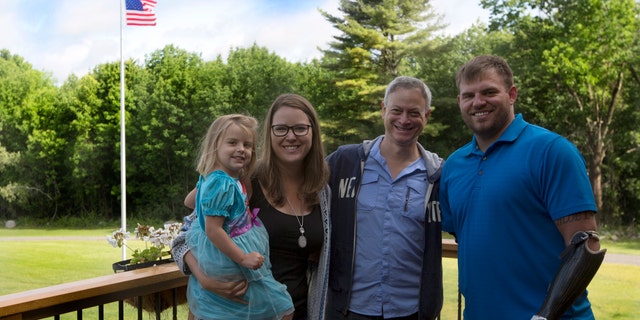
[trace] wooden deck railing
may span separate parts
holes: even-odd
[[[157,266],[72,282],[6,295],[0,297],[0,320],[7,320],[40,319],[97,306],[101,306],[110,303],[166,291],[186,287],[188,278],[181,273],[175,264],[171,263]]]
[[[457,258],[457,256],[458,250],[457,245],[453,239],[443,239],[442,242],[442,253],[443,257],[450,258]]]
[[[78,311],[78,319],[82,319],[82,310],[96,306],[100,307],[109,303],[120,301],[119,316],[122,320],[122,300],[169,291],[183,290],[186,286],[188,278],[181,273],[175,264],[171,263],[94,278],[11,294],[0,297],[0,320],[16,320],[39,319],[50,317],[56,317],[62,314]],[[457,245],[451,240],[443,240],[443,257],[457,258]],[[137,318],[142,318],[140,310]],[[159,318],[158,312],[155,318]],[[174,308],[174,318],[176,317]]]

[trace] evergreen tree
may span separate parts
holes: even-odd
[[[357,1],[341,0],[339,10],[343,13],[343,17],[335,16],[321,10],[322,15],[341,32],[324,52],[323,66],[333,72],[336,90],[340,90],[339,99],[334,105],[328,105],[322,116],[327,120],[326,127],[329,134],[337,138],[336,143],[356,142],[382,132],[379,118],[380,104],[387,84],[398,75],[408,75],[407,58],[418,53],[423,54],[434,49],[433,34],[442,28],[439,15],[435,14],[428,0],[361,0]]]

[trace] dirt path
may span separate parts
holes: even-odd
[[[0,242],[15,241],[71,241],[75,240],[82,241],[96,241],[100,240],[102,241],[106,241],[106,235],[104,236],[35,236],[13,237],[0,237]]]
[[[640,255],[622,254],[606,253],[605,256],[604,263],[608,263],[623,264],[631,265],[640,266]]]

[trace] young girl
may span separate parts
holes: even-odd
[[[209,276],[222,281],[237,281],[245,278],[250,284],[244,297],[246,304],[229,300],[203,289],[194,275],[190,276],[187,296],[190,309],[197,319],[290,319],[293,312],[293,304],[285,286],[274,279],[270,269],[268,235],[257,216],[257,212],[253,213],[248,209],[247,193],[243,181],[248,178],[255,163],[256,157],[253,149],[255,144],[257,121],[251,117],[233,114],[220,117],[213,122],[208,131],[202,145],[197,169],[200,175],[197,187],[196,202],[197,219],[186,234],[186,240],[198,262],[199,267]]]

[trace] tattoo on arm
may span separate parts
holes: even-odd
[[[577,221],[590,220],[595,219],[595,213],[590,211],[585,211],[587,212],[582,212],[573,214],[559,219],[555,221],[556,225],[559,226],[568,223]]]

